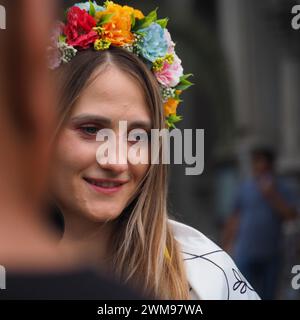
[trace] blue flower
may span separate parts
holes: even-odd
[[[90,3],[88,2],[83,3],[83,2],[81,3],[76,3],[74,6],[78,7],[83,10],[86,10],[88,13],[90,10]],[[93,3],[95,8],[96,12],[100,11],[104,11],[105,9],[104,7],[100,6],[94,1]]]
[[[165,37],[164,30],[160,25],[156,23],[152,23],[149,27],[142,29],[138,30],[138,34],[143,35],[139,39],[136,44],[139,54],[149,61],[153,62],[160,57],[164,57],[167,53],[168,49],[168,45],[167,41]]]

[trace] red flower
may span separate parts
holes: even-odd
[[[95,40],[99,37],[96,31],[92,30],[96,25],[96,20],[84,10],[82,10],[78,7],[74,6],[69,9],[67,16],[67,23],[64,29],[64,33],[67,38],[67,44],[71,46],[78,47],[84,49],[88,48],[90,44],[95,42]]]

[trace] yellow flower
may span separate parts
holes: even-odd
[[[92,29],[98,33],[98,35],[102,35],[103,29],[102,27],[95,27]]]
[[[173,64],[174,60],[174,55],[172,54],[167,54],[164,59],[165,59],[165,61],[169,64]]]
[[[152,67],[154,71],[158,72],[162,70],[164,65],[164,60],[165,62],[164,58],[157,58],[154,62]]]
[[[164,105],[164,113],[166,117],[167,117],[171,115],[175,115],[177,110],[177,108],[179,104],[179,100],[173,99],[174,98],[169,98],[169,99]]]
[[[164,66],[164,62],[168,62],[166,63],[171,64],[174,62],[174,58],[173,54],[167,54],[165,57],[161,58],[161,57],[156,59],[154,62],[152,67],[154,71],[158,72],[162,70]]]
[[[96,13],[96,18],[98,21],[105,15],[112,14],[110,21],[102,26],[103,30],[102,31],[101,37],[106,40],[117,46],[123,46],[127,44],[131,44],[134,40],[134,37],[131,31],[132,14],[137,18],[142,18],[143,16],[142,12],[134,9],[128,6],[123,6],[116,4],[109,0],[106,4],[106,11],[100,11]]]
[[[94,46],[95,50],[99,51],[101,50],[105,50],[109,48],[111,44],[111,42],[107,40],[101,39],[99,39],[95,41]]]

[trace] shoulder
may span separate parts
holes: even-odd
[[[243,276],[229,255],[217,245],[196,229],[184,224],[173,220],[168,220],[173,232],[174,236],[180,246],[190,287],[190,295],[192,299],[217,300],[260,299],[252,287]]]

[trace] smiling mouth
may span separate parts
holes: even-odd
[[[113,193],[119,191],[124,184],[128,182],[127,181],[113,180],[102,179],[84,178],[84,179],[95,191],[103,193]]]

